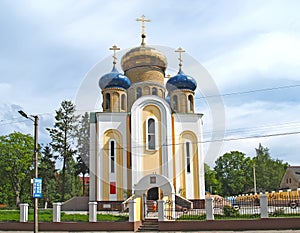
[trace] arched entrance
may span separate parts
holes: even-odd
[[[150,210],[148,206],[150,202],[154,204],[156,201],[156,205],[158,200],[170,200],[174,202],[175,200],[175,194],[173,185],[171,181],[166,177],[162,175],[154,174],[149,175],[145,176],[135,185],[134,189],[135,197],[137,198],[141,198],[141,206],[140,206],[142,214],[142,219],[145,220],[148,216],[149,211],[153,212],[153,209]],[[157,217],[157,214],[155,215],[152,214],[151,217]]]

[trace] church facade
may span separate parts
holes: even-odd
[[[166,181],[171,188],[173,194],[192,201],[205,199],[204,170],[202,143],[202,114],[194,112],[194,101],[197,84],[194,78],[187,75],[183,72],[181,55],[184,50],[178,49],[180,56],[179,61],[179,72],[173,77],[167,77],[165,73],[167,66],[167,57],[161,52],[145,44],[145,36],[143,32],[141,45],[133,48],[126,53],[121,59],[122,73],[116,69],[116,45],[110,49],[115,51],[112,71],[99,78],[99,85],[103,99],[102,111],[91,113],[90,130],[90,201],[96,201],[100,203],[120,203],[136,194],[136,188],[148,177],[143,193],[143,198],[149,200],[157,200],[165,197],[162,187]]]

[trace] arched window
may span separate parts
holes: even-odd
[[[185,144],[186,148],[186,167],[187,173],[190,173],[191,171],[190,163],[191,161],[191,155],[190,151],[191,153],[191,147],[190,149],[191,145],[191,144],[190,142],[186,142]]]
[[[142,91],[141,87],[138,87],[136,90],[136,99],[140,98],[142,95]]]
[[[157,95],[157,89],[158,88],[154,87],[152,89],[152,95]]]
[[[115,140],[110,140],[109,143],[109,148],[110,164],[110,171],[111,173],[115,173],[115,162],[116,158],[115,157],[116,153],[116,149]]]
[[[188,97],[188,107],[189,111],[193,111],[194,107],[193,101],[193,97],[194,96],[190,95]]]
[[[174,95],[173,98],[173,110],[176,111],[178,110],[178,99],[177,95]]]
[[[126,98],[125,94],[122,94],[121,99],[121,109],[124,110],[125,110],[125,104]]]
[[[110,109],[110,95],[108,92],[105,96],[105,110]]]
[[[147,149],[151,150],[155,150],[156,146],[155,129],[155,120],[153,118],[149,118],[147,122]]]

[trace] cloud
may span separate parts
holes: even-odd
[[[235,49],[212,60],[207,62],[206,65],[213,74],[218,84],[224,88],[228,88],[233,85],[235,87],[247,83],[255,81],[255,82],[259,82],[258,78],[263,77],[271,81],[275,79],[282,78],[296,81],[300,81],[300,36],[291,35],[283,33],[274,32],[274,33],[261,34],[251,42],[237,47]]]

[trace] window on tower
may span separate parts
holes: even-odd
[[[187,173],[190,173],[191,171],[190,162],[191,158],[190,155],[191,157],[190,152],[190,148],[191,144],[190,142],[186,142],[186,167]]]
[[[177,95],[174,95],[173,98],[173,110],[176,111],[178,110],[178,99]]]
[[[142,95],[142,88],[140,87],[139,86],[136,90],[136,99],[140,98]]]
[[[105,96],[105,110],[110,109],[110,95],[108,92]]]
[[[152,89],[152,95],[157,95],[157,89],[158,88],[154,87]]]
[[[193,111],[194,107],[193,100],[193,96],[191,95],[188,96],[188,101],[189,111]]]
[[[121,99],[121,109],[124,110],[125,110],[125,104],[126,98],[125,94],[122,94]]]
[[[155,120],[153,118],[149,118],[151,119],[148,119],[147,126],[147,149],[151,150],[155,150],[156,145],[155,140],[156,140],[155,135]]]
[[[110,146],[109,144],[110,150],[109,149],[110,153],[110,172],[113,173],[115,172],[115,153],[116,155],[115,151],[116,153],[115,149],[116,151],[115,144],[115,140],[110,140]]]

